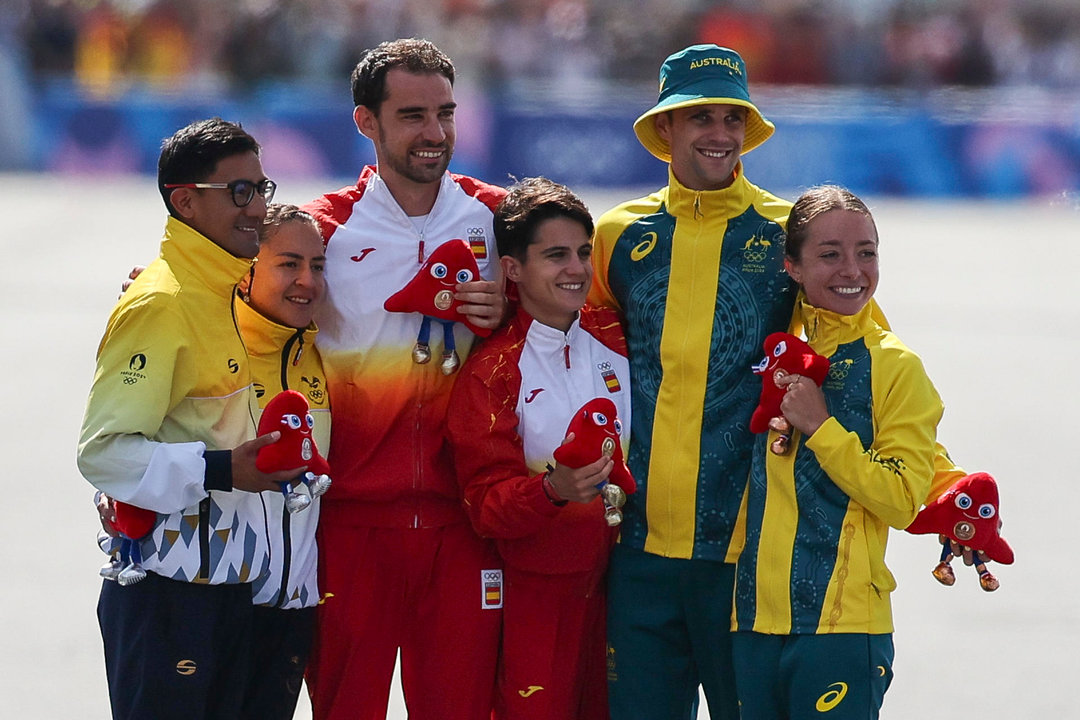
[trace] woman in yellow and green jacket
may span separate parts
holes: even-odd
[[[877,231],[867,206],[849,192],[833,185],[808,190],[793,206],[787,228],[784,267],[801,288],[792,325],[801,325],[813,351],[830,358],[830,373],[820,389],[811,379],[790,375],[781,410],[794,429],[789,453],[780,456],[769,450],[777,431],[756,438],[746,503],[746,541],[737,565],[733,620],[735,668],[743,720],[811,718],[828,711],[830,718],[876,718],[892,676],[893,645],[890,594],[897,584],[883,561],[889,526],[902,529],[912,521],[930,491],[935,468],[936,428],[944,408],[918,357],[875,320],[871,299],[878,282]]]

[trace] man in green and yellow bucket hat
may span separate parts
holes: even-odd
[[[751,184],[744,176],[741,156],[767,140],[775,130],[750,99],[745,63],[736,51],[714,45],[695,45],[667,57],[660,70],[659,101],[633,124],[642,146],[669,165],[668,184],[649,196],[622,204],[600,217],[594,238],[594,281],[589,300],[621,311],[626,327],[633,388],[629,464],[639,488],[625,506],[621,538],[610,563],[608,627],[608,673],[611,718],[694,718],[699,685],[703,686],[712,719],[738,718],[730,630],[735,563],[742,543],[740,507],[747,480],[753,441],[747,425],[760,393],[760,379],[748,370],[760,357],[766,335],[787,329],[796,291],[783,270],[783,233],[791,204]]]
[[[657,158],[670,163],[672,159],[670,142],[666,129],[660,130],[657,123],[667,126],[672,111],[687,108],[700,108],[715,105],[721,105],[744,109],[745,129],[741,153],[745,154],[765,142],[774,132],[775,126],[764,117],[750,99],[747,84],[747,73],[745,63],[735,51],[713,45],[695,45],[670,56],[661,67],[658,103],[634,122],[635,133],[644,147]]]

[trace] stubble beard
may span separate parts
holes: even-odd
[[[428,184],[437,183],[448,168],[452,153],[452,147],[445,146],[445,153],[436,166],[414,164],[412,155],[407,152],[402,159],[388,152],[383,153],[392,171],[412,182],[418,184]]]

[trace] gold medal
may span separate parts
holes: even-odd
[[[612,438],[608,437],[603,440],[602,447],[602,454],[607,457],[611,457],[613,455],[615,448],[615,443]]]
[[[453,300],[453,293],[448,290],[442,290],[435,295],[434,302],[435,307],[440,310],[446,310],[451,307]]]

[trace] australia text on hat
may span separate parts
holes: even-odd
[[[725,67],[737,74],[741,76],[743,71],[739,63],[731,58],[725,57],[708,57],[702,59],[690,61],[689,69],[692,70],[711,65],[717,65]]]

